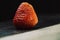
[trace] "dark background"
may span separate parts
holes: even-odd
[[[24,2],[28,2],[33,5],[34,8],[37,14],[38,15],[42,15],[40,14],[45,15],[51,15],[60,14],[60,10],[59,1],[57,0],[0,0],[0,20],[3,21],[1,20],[5,21],[3,20],[8,20],[12,18],[13,18],[14,15],[17,9],[20,4],[20,3]]]
[[[9,22],[10,19],[12,23],[12,20],[19,5],[23,2],[27,2],[31,4],[34,8],[38,17],[39,20],[38,27],[42,26],[40,27],[50,26],[51,25],[60,23],[60,10],[59,1],[57,0],[1,0],[0,3],[0,22],[7,21]]]
[[[8,20],[12,20],[19,5],[20,5],[20,3],[22,3],[22,2],[28,2],[28,3],[32,4],[33,7],[34,7],[35,10],[39,19],[39,22],[40,22],[39,24],[41,23],[43,25],[42,23],[44,23],[44,25],[46,25],[49,24],[50,25],[49,23],[53,24],[60,23],[60,6],[59,6],[59,1],[58,0],[2,0],[0,1],[0,21],[8,21]],[[48,23],[46,24],[46,23]],[[41,22],[42,22],[42,23]]]
[[[18,7],[20,4],[20,3],[24,2],[28,2],[28,3],[32,4],[32,5],[34,8],[38,17],[39,21],[38,23],[33,29],[43,28],[48,27],[53,25],[58,24],[60,23],[60,1],[56,0],[0,0],[0,37],[2,37],[8,35],[19,33],[26,32],[25,30],[19,30],[18,32],[12,22],[12,20]]]
[[[45,12],[43,13],[48,12],[48,1],[46,0],[36,0],[38,1],[34,0],[1,0],[0,3],[1,4],[0,7],[0,20],[7,20],[13,18],[14,15],[17,9],[20,4],[20,3],[24,2],[28,2],[33,5],[36,11],[37,13],[38,11],[37,15],[38,14],[42,13]]]

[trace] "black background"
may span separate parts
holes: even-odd
[[[20,4],[20,3],[24,2],[28,2],[33,5],[34,8],[38,16],[40,14],[41,16],[41,14],[45,15],[49,14],[52,15],[59,14],[60,12],[60,10],[59,1],[57,0],[58,1],[54,0],[0,0],[0,20],[4,20],[2,21],[7,20],[8,20],[12,18],[13,18],[14,15],[17,9]]]
[[[27,2],[31,4],[34,8],[39,19],[39,21],[38,25],[42,27],[43,25],[45,27],[46,26],[54,24],[60,23],[60,12],[59,1],[57,0],[0,0],[0,22],[11,20],[12,20],[19,5],[23,2]]]
[[[19,5],[23,2],[27,2],[31,4],[34,8],[39,19],[39,21],[38,25],[40,26],[44,26],[44,27],[48,25],[52,25],[55,24],[60,23],[60,12],[59,1],[57,0],[1,0],[0,3],[1,4],[0,7],[0,22],[11,20],[12,20]]]

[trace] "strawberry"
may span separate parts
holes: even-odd
[[[19,6],[13,19],[13,24],[17,27],[15,28],[24,29],[32,29],[38,22],[38,18],[35,11],[34,10],[34,9],[31,4],[27,3],[28,2],[24,2],[19,5]]]

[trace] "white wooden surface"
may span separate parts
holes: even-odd
[[[60,24],[56,24],[58,25],[55,25],[41,29],[36,30],[24,33],[20,34],[13,35],[2,38],[0,38],[0,40],[60,40]]]

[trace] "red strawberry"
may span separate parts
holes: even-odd
[[[22,4],[19,6],[13,19],[13,22],[16,27],[16,28],[23,29],[31,29],[38,23],[38,19],[33,7],[32,6],[32,5],[26,2],[22,2],[24,3],[20,3]]]

